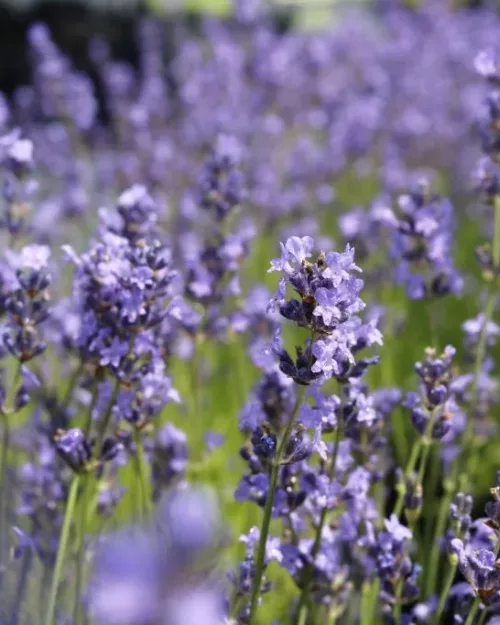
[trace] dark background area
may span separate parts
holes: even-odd
[[[113,57],[136,65],[138,56],[137,43],[137,28],[140,17],[147,14],[145,5],[139,4],[132,7],[124,3],[120,7],[99,8],[82,0],[40,0],[25,8],[16,8],[15,2],[0,0],[0,90],[9,96],[20,85],[29,84],[31,80],[28,52],[26,42],[26,32],[29,25],[36,21],[43,21],[50,27],[55,41],[58,45],[71,59],[76,68],[85,72],[98,82],[95,70],[88,58],[88,45],[91,37],[98,35],[104,37],[110,45]],[[184,32],[197,32],[200,22],[200,16],[192,13],[182,13],[164,18],[166,33],[165,39],[166,45],[165,53],[167,60],[174,52],[176,39]],[[290,26],[292,19],[291,9],[285,8],[274,14],[273,19],[278,30],[285,30]],[[374,0],[375,5],[382,6],[406,0]],[[480,0],[468,0],[469,6],[478,6],[484,3]],[[100,88],[97,84],[97,94],[100,99]]]
[[[96,9],[95,5],[90,7],[84,2],[70,2],[49,0],[35,3],[27,9],[17,8],[10,3],[0,2],[0,90],[10,95],[17,86],[31,82],[26,36],[27,26],[36,21],[43,21],[50,27],[55,41],[70,57],[77,68],[92,73],[87,51],[90,38],[96,35],[104,36],[111,45],[113,56],[135,63],[137,55],[136,40],[137,20],[146,9],[140,7],[130,11],[125,5],[118,10]]]
[[[31,79],[28,52],[26,42],[26,32],[29,25],[36,21],[45,22],[50,28],[55,42],[71,59],[75,67],[95,77],[94,70],[88,56],[88,43],[93,36],[102,36],[109,42],[113,58],[128,61],[136,65],[138,55],[137,46],[137,27],[141,17],[148,14],[145,4],[139,4],[132,7],[126,3],[119,7],[105,8],[100,9],[94,5],[90,5],[83,0],[78,1],[60,0],[43,0],[36,2],[28,8],[16,8],[13,3],[0,1],[0,90],[9,96],[17,86],[29,83]],[[185,32],[196,32],[200,24],[200,16],[194,13],[179,13],[163,18],[165,29],[166,57],[174,54],[175,40]],[[288,27],[290,20],[286,10],[282,10],[274,16],[276,27],[282,30]]]

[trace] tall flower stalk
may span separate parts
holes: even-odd
[[[304,400],[306,387],[301,387],[298,391],[295,405],[290,416],[290,420],[279,445],[275,460],[273,460],[269,481],[269,489],[267,494],[256,557],[255,560],[255,575],[250,604],[249,623],[253,622],[258,604],[260,595],[266,552],[267,543],[271,521],[274,497],[276,490],[280,468],[285,456],[286,449],[301,406]]]
[[[314,566],[310,564],[304,572],[303,586],[296,612],[298,617],[298,625],[305,625],[307,621],[308,609],[307,604],[309,600],[309,593],[314,571]],[[325,505],[320,514],[319,521],[315,530],[314,541],[312,546],[310,556],[313,564],[320,549],[323,532],[327,519],[329,508]],[[339,447],[343,432],[343,426],[339,420],[336,427],[333,449],[328,474],[328,478],[332,483],[335,479]],[[340,409],[339,413],[343,412]]]
[[[466,489],[474,478],[473,466],[477,452],[474,447],[476,417],[479,412],[480,389],[486,357],[490,329],[498,299],[498,273],[500,269],[500,182],[498,166],[499,158],[497,120],[499,114],[498,97],[500,93],[500,73],[494,54],[490,51],[484,51],[477,56],[475,62],[476,70],[489,84],[491,88],[486,100],[484,114],[478,122],[484,155],[480,161],[476,170],[477,192],[480,199],[487,205],[493,208],[493,231],[491,243],[478,248],[476,253],[481,267],[483,277],[488,283],[486,299],[483,312],[479,317],[479,331],[475,333],[472,343],[474,348],[472,374],[466,400],[469,409],[469,413],[462,439],[461,449],[452,466],[451,475],[447,483],[438,514],[433,547],[430,553],[426,592],[430,595],[437,581],[440,550],[439,541],[445,530],[447,509],[457,488]],[[451,563],[447,578],[451,580],[458,565]],[[440,610],[444,607],[441,593]],[[443,593],[449,583],[445,583]]]
[[[283,422],[263,423],[260,417],[246,414],[247,426],[253,421],[254,432],[252,438],[255,453],[268,468],[268,483],[251,595],[249,613],[249,624],[254,621],[260,594],[270,525],[279,477],[284,465],[296,463],[308,457],[315,448],[324,456],[326,447],[321,441],[321,423],[319,410],[316,417],[303,418],[312,410],[304,402],[308,386],[321,384],[329,379],[346,380],[356,369],[363,370],[369,365],[369,361],[356,363],[354,355],[357,341],[350,333],[355,316],[365,306],[358,295],[364,283],[353,274],[361,270],[354,264],[354,252],[348,245],[344,253],[332,252],[319,254],[309,260],[316,245],[311,237],[293,237],[281,246],[282,256],[272,261],[270,271],[280,271],[282,275],[275,297],[271,302],[271,308],[279,310],[280,315],[300,328],[309,329],[310,337],[303,348],[297,348],[296,359],[292,358],[281,342],[281,328],[277,328],[272,344],[272,350],[279,360],[279,369],[286,376],[292,379],[297,387],[294,406]],[[366,329],[362,346],[381,342],[381,336],[375,328]],[[304,443],[303,431],[314,426],[316,432],[311,446]],[[287,287],[291,287],[299,299],[287,299]],[[319,523],[322,530],[327,512],[322,511]],[[335,458],[338,451],[338,439],[334,451]],[[302,407],[306,412],[301,415]]]
[[[488,289],[484,310],[481,317],[481,327],[477,342],[473,368],[473,375],[470,390],[470,409],[475,410],[479,400],[480,382],[486,354],[489,326],[493,319],[498,299],[497,281],[500,268],[500,188],[492,199],[494,211],[494,226],[490,260],[487,267],[483,267],[490,282]],[[470,418],[467,423],[463,444],[463,452],[467,462],[464,476],[470,475],[471,449],[474,436],[474,419]]]
[[[500,66],[492,50],[479,53],[475,60],[476,71],[486,80],[490,87],[484,106],[484,111],[478,123],[484,157],[479,162],[476,173],[478,195],[485,204],[493,208],[493,234],[491,244],[478,249],[477,254],[484,278],[488,280],[489,286],[482,321],[481,330],[477,342],[470,396],[470,404],[473,411],[477,406],[481,371],[485,357],[489,325],[492,320],[497,301],[498,274],[500,270],[500,180],[499,175],[500,151],[498,121],[500,114]],[[464,453],[469,455],[474,432],[474,419],[469,418],[464,438]]]
[[[65,515],[60,537],[55,566],[52,579],[44,623],[47,625],[55,625],[56,621],[56,607],[59,589],[62,578],[64,564],[67,550],[70,538],[71,525],[75,511],[81,479],[81,475],[75,474],[73,479],[71,485],[66,506]]]

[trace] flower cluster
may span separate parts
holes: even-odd
[[[453,361],[456,351],[452,346],[447,346],[441,356],[437,355],[435,349],[429,348],[426,352],[426,358],[424,362],[418,362],[415,366],[415,370],[420,380],[421,389],[418,393],[413,392],[406,394],[405,405],[410,411],[412,423],[421,436],[425,435],[440,440],[451,432],[455,433],[464,428],[464,417],[455,400],[453,385]]]
[[[184,315],[178,319],[190,333],[196,332],[200,335],[223,337],[233,328],[234,300],[241,292],[239,276],[240,266],[249,252],[250,243],[255,234],[252,222],[247,219],[238,221],[236,217],[240,206],[246,195],[246,191],[240,167],[242,149],[238,141],[232,136],[218,135],[213,151],[205,161],[194,197],[188,196],[184,199],[182,221],[192,225],[187,232],[183,232],[180,252],[185,268],[185,295],[187,300],[202,308],[204,316]]]
[[[0,229],[7,231],[11,237],[16,237],[22,230],[27,228],[27,218],[31,211],[31,205],[32,199],[37,189],[37,184],[30,175],[34,167],[33,153],[34,149],[32,141],[22,137],[19,130],[15,130],[5,135],[0,137],[0,164],[3,170],[3,178],[2,193],[4,204],[4,213],[0,218]]]
[[[391,254],[397,264],[395,275],[396,280],[405,287],[408,297],[415,299],[438,297],[452,293],[457,295],[463,288],[463,279],[453,264],[452,247],[454,238],[455,222],[454,210],[450,200],[433,193],[428,182],[424,180],[414,187],[411,193],[399,197],[397,213],[387,212],[382,218],[394,232]]]
[[[281,257],[272,261],[270,271],[280,271],[282,275],[273,303],[284,318],[311,332],[311,338],[305,348],[298,350],[295,361],[281,346],[280,333],[276,334],[273,347],[280,359],[280,370],[300,384],[308,384],[314,380],[334,377],[340,379],[356,376],[357,368],[363,370],[366,360],[356,364],[354,354],[361,349],[382,342],[381,334],[372,324],[362,325],[356,316],[365,306],[359,296],[364,282],[354,275],[361,270],[354,262],[354,250],[348,246],[344,253],[334,252],[318,255],[312,263],[309,259],[315,246],[312,237],[291,237],[282,247]],[[291,287],[301,299],[286,299],[287,286]]]

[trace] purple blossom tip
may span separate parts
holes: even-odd
[[[498,65],[498,61],[495,52],[491,49],[479,51],[474,60],[474,67],[478,74],[487,79],[491,79],[497,77],[499,68]]]

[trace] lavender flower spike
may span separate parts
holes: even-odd
[[[320,253],[310,261],[315,242],[311,237],[291,237],[281,247],[281,257],[272,261],[270,271],[281,271],[282,275],[275,297],[271,303],[271,308],[277,308],[283,317],[311,331],[311,339],[294,363],[290,355],[275,344],[275,351],[279,354],[281,370],[300,384],[309,384],[314,381],[321,382],[332,377],[339,379],[347,378],[356,365],[355,353],[363,342],[363,347],[382,343],[382,334],[373,326],[363,326],[355,316],[366,306],[359,296],[364,282],[356,276],[361,270],[354,262],[354,249],[347,244],[344,252]],[[291,287],[300,299],[286,299],[287,286]]]

